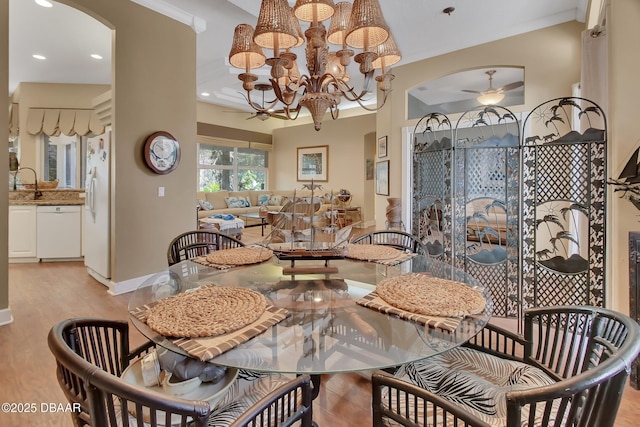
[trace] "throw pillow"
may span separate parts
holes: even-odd
[[[330,204],[333,202],[331,201],[337,200],[337,198],[335,194],[329,193],[325,193],[324,197],[324,201],[326,204]]]
[[[239,208],[250,207],[251,205],[249,200],[245,197],[226,197],[225,199],[228,208]]]
[[[199,198],[198,203],[201,209],[206,210],[211,210],[213,209],[213,205],[207,200],[205,199],[200,199]]]
[[[258,205],[261,206],[269,205],[270,195],[266,194],[262,194],[258,196]]]
[[[271,195],[269,199],[268,204],[274,206],[278,206],[282,205],[282,197],[284,196],[278,195]]]

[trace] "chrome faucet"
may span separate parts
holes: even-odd
[[[29,167],[19,167],[14,173],[14,177],[13,190],[17,190],[17,175],[21,170],[26,169],[31,170],[34,174],[34,178],[35,182],[34,187],[34,200],[36,200],[42,197],[43,196],[42,192],[38,190],[37,181],[38,183],[37,175],[35,170]]]

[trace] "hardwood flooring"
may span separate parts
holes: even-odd
[[[112,297],[106,293],[106,288],[88,275],[82,263],[78,262],[61,263],[9,264],[9,299],[14,319],[13,323],[0,327],[0,402],[23,404],[35,403],[36,413],[0,413],[0,426],[72,426],[71,416],[67,413],[51,411],[50,404],[65,404],[66,400],[57,383],[55,375],[55,361],[48,348],[47,335],[52,325],[61,320],[73,317],[87,316],[117,319],[127,319],[128,294]],[[323,376],[323,386],[320,394],[314,402],[314,417],[320,427],[351,427],[371,425],[370,400],[370,382],[363,376],[356,373]],[[636,427],[640,418],[640,392],[627,387],[624,393],[621,407],[616,420],[616,427]],[[249,242],[260,236],[259,227],[248,229],[242,241]],[[132,345],[142,344],[144,338],[131,326]]]

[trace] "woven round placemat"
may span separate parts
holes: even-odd
[[[395,258],[401,255],[403,253],[397,249],[390,246],[370,244],[349,244],[347,247],[346,257],[354,259],[371,261],[380,260],[386,260]]]
[[[461,316],[480,313],[484,310],[486,303],[485,299],[480,292],[463,283],[419,274],[408,274],[385,279],[377,284],[376,293],[384,300],[392,306],[417,314],[448,317],[453,316]]]
[[[146,321],[150,328],[162,335],[170,337],[184,337],[191,338],[216,336],[235,331],[258,320],[267,308],[266,300],[263,295],[250,289],[235,287],[205,286],[194,291],[175,295],[160,301],[149,309],[149,313]]]
[[[273,252],[269,249],[260,247],[237,247],[239,248],[226,249],[212,252],[206,256],[206,261],[212,264],[223,265],[242,265],[258,263],[268,260],[273,256]]]

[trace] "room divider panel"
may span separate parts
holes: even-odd
[[[529,136],[524,141],[522,149],[523,176],[522,183],[522,302],[524,308],[562,304],[605,306],[605,259],[606,165],[607,139],[606,118],[599,106],[589,100],[574,97],[554,99],[539,105],[525,119],[524,126]]]
[[[453,131],[450,120],[445,114],[433,113],[425,116],[417,123],[413,133],[413,177],[412,226],[413,234],[418,236],[427,249],[428,255],[449,264],[452,263],[452,192]]]
[[[454,172],[454,260],[455,266],[474,276],[488,289],[493,301],[493,314],[499,316],[517,316],[519,308],[519,177],[520,126],[513,113],[502,107],[490,106],[469,111],[463,114],[457,122],[455,129]]]

